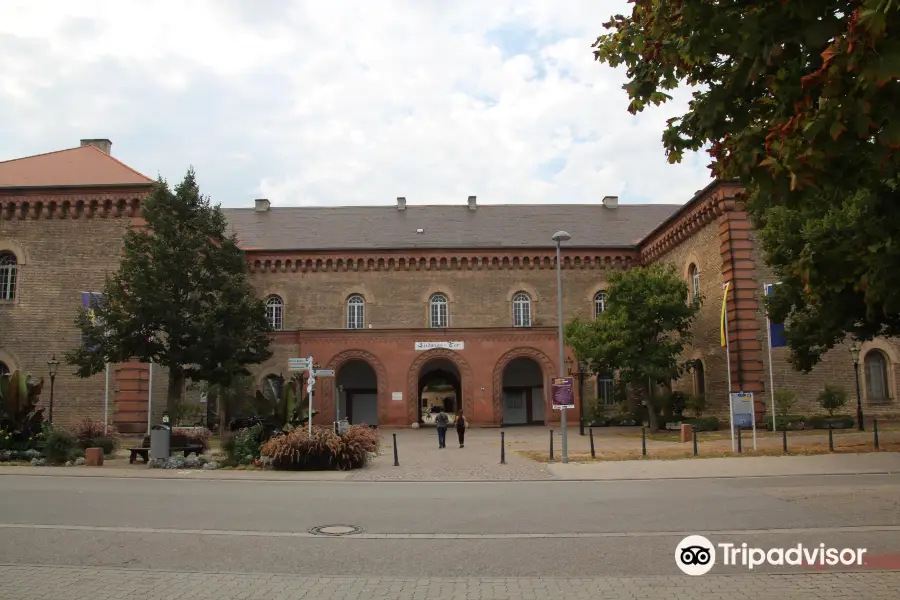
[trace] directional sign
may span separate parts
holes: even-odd
[[[292,372],[305,371],[309,369],[310,363],[307,358],[289,358],[288,370]]]
[[[316,377],[335,377],[335,370],[322,369],[313,370],[313,375]]]

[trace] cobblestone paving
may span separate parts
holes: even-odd
[[[638,598],[723,600],[744,599],[816,599],[821,600],[863,598],[867,600],[896,599],[900,580],[900,572],[831,573],[684,577],[644,577],[640,578],[606,577],[571,579],[549,578],[402,578],[380,577],[311,577],[265,574],[207,573],[40,566],[0,566],[3,584],[0,588],[0,600],[168,600],[172,599],[197,600],[209,599],[276,600],[304,599],[327,600],[362,600],[382,598],[396,600],[514,600],[560,598],[583,600]]]
[[[514,445],[507,434],[506,464],[500,464],[501,455],[500,434],[499,429],[471,429],[467,432],[465,448],[459,448],[455,431],[448,431],[446,449],[438,448],[436,430],[430,429],[389,431],[382,432],[382,442],[379,456],[365,469],[355,472],[350,476],[350,480],[380,480],[429,481],[452,480],[537,480],[554,478],[545,465],[526,459],[513,451]],[[399,467],[393,467],[393,433],[397,433]],[[534,439],[535,434],[532,428],[527,434]]]

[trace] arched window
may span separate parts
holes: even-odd
[[[271,328],[276,331],[279,331],[283,329],[284,306],[282,299],[278,296],[273,295],[268,298],[266,304],[266,315]]]
[[[447,297],[442,294],[434,294],[430,300],[430,326],[433,328],[444,328],[448,327],[449,318],[448,303]]]
[[[864,365],[866,385],[866,396],[869,401],[882,401],[890,398],[888,383],[888,362],[884,353],[877,349],[873,349],[866,354],[864,361]]]
[[[10,252],[2,252],[0,255],[0,300],[14,300],[16,289],[17,260],[16,256]]]
[[[599,317],[601,313],[605,310],[606,306],[606,302],[607,296],[605,291],[600,291],[595,294],[594,299],[594,315],[595,319]]]
[[[704,366],[701,360],[698,359],[693,362],[693,380],[694,393],[697,395],[702,395],[706,393],[705,384],[705,375]]]
[[[691,296],[692,301],[696,300],[700,298],[700,276],[698,267],[692,263],[689,268],[689,272]]]
[[[612,373],[599,373],[596,379],[597,385],[597,397],[601,404],[605,406],[612,406],[616,404],[615,391],[615,381]]]
[[[347,303],[347,327],[350,329],[363,329],[365,325],[365,301],[362,295],[354,294],[349,297]]]
[[[515,327],[531,327],[531,298],[526,292],[517,292],[513,298],[513,319]]]

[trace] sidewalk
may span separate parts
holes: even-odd
[[[556,479],[569,480],[600,480],[689,479],[779,476],[869,474],[900,474],[900,453],[890,452],[855,454],[829,454],[806,456],[707,458],[672,460],[635,460],[580,463],[552,463],[547,465],[548,470]]]

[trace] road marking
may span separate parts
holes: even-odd
[[[838,527],[775,529],[758,529],[697,531],[603,532],[543,533],[498,533],[476,534],[422,533],[363,533],[338,539],[401,539],[406,540],[429,539],[447,539],[451,540],[472,539],[575,539],[683,537],[688,534],[713,536],[778,535],[854,533],[900,532],[900,526],[848,526]],[[222,536],[248,537],[301,538],[329,539],[309,532],[197,529],[152,528],[75,525],[0,523],[0,529],[16,529],[151,534]]]

